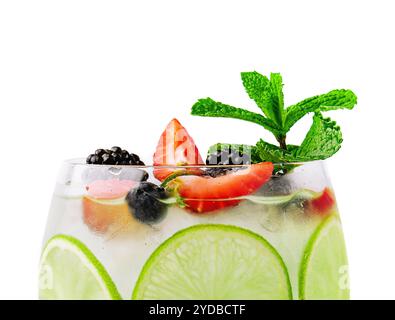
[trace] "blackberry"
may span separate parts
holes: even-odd
[[[89,164],[100,164],[101,162],[101,157],[95,154],[90,154],[92,155],[89,155],[86,161]]]
[[[229,153],[226,151],[222,151],[218,150],[215,152],[207,155],[206,164],[209,165],[228,165],[229,163]]]
[[[130,154],[129,155],[129,162],[132,163],[136,164],[137,165],[144,165],[144,164],[140,159],[140,157],[136,154],[132,153]]]
[[[100,157],[104,154],[108,152],[104,149],[98,149],[94,152],[96,153],[94,154]]]
[[[248,155],[236,150],[230,148],[226,149],[218,150],[212,153],[208,154],[206,161],[206,165],[246,165],[251,164],[251,160]],[[232,172],[234,168],[224,167],[223,168],[219,167],[214,167],[206,169],[205,173],[212,177],[216,177],[228,174],[230,170]]]
[[[115,165],[115,161],[114,163],[112,156],[111,158],[111,154],[107,153],[104,153],[106,154],[103,154],[101,158],[102,158],[102,164],[109,165]]]
[[[225,175],[229,173],[229,171],[233,171],[231,170],[233,169],[224,167],[225,168],[219,167],[213,167],[205,170],[205,174],[214,178],[216,177]]]
[[[94,154],[89,155],[86,161],[87,164],[93,164],[114,165],[133,165],[144,166],[145,164],[140,159],[138,155],[129,152],[117,146],[115,146],[110,149],[97,149]]]
[[[129,208],[133,216],[138,220],[143,223],[148,224],[152,224],[161,220],[165,216],[167,209],[167,205],[159,200],[167,199],[167,193],[164,188],[161,187],[149,182],[141,182],[138,187],[134,188],[127,194],[126,199]]]
[[[121,155],[123,150],[122,149],[122,148],[115,146],[111,148],[110,151],[112,151],[114,153],[119,154]]]
[[[128,164],[128,162],[130,158],[129,152],[125,150],[122,150],[121,153],[122,158],[124,163],[122,164]]]
[[[249,155],[243,153],[237,150],[234,150],[230,148],[228,150],[224,149],[222,150],[218,150],[213,153],[209,154],[206,160],[206,164],[209,165],[246,165],[251,164],[251,160]]]

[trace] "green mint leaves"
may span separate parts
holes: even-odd
[[[253,147],[254,151],[259,156],[254,159],[262,161],[269,161],[277,163],[296,162],[303,161],[322,160],[328,158],[337,152],[340,148],[342,141],[342,135],[339,126],[336,125],[336,122],[324,117],[320,113],[316,113],[313,118],[313,123],[305,138],[300,146],[288,145],[286,150],[261,140]]]
[[[279,163],[294,162],[296,161],[294,153],[292,151],[296,149],[296,146],[288,146],[287,151],[275,145],[268,143],[261,139],[254,147],[254,151],[258,156],[258,162],[263,161],[269,161],[275,163]]]
[[[215,101],[210,98],[200,99],[196,102],[192,108],[192,115],[195,115],[209,117],[221,117],[238,119],[247,121],[255,123],[259,125],[272,132],[277,132],[277,128],[275,123],[269,119],[260,114],[249,111],[244,109],[238,108]]]
[[[357,102],[357,96],[350,90],[340,89],[306,99],[285,109],[282,76],[278,73],[272,73],[269,78],[255,71],[241,73],[242,82],[248,95],[258,106],[262,114],[231,106],[215,101],[210,98],[200,99],[192,106],[192,115],[211,117],[218,117],[233,118],[252,122],[262,126],[273,134],[280,146],[276,146],[261,139],[255,146],[217,144],[211,147],[209,151],[232,147],[234,149],[246,148],[251,154],[253,162],[269,161],[279,163],[319,160],[327,159],[339,150],[342,142],[342,135],[339,127],[331,119],[322,117],[322,112],[340,109],[353,109]],[[312,126],[300,146],[286,145],[286,136],[295,123],[309,113],[314,113]]]
[[[287,108],[286,113],[286,118],[284,128],[285,131],[288,132],[294,124],[298,121],[308,113],[312,112],[327,111],[339,109],[352,109],[357,102],[357,96],[350,90],[346,90],[342,89],[340,90],[333,90],[325,94],[320,95],[308,98],[294,105]]]
[[[272,121],[280,128],[283,126],[284,116],[284,101],[282,89],[282,79],[281,75],[272,73],[269,80],[268,78],[256,72],[245,72],[241,74],[244,87],[250,98],[255,101],[266,117]]]
[[[300,146],[294,150],[295,159],[303,161],[316,160],[322,160],[328,158],[334,154],[340,149],[342,141],[342,134],[339,126],[337,126],[336,122],[328,118],[323,118],[322,114],[316,113],[313,118],[313,123],[304,140]]]

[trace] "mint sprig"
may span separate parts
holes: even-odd
[[[273,134],[279,145],[271,144],[261,139],[255,146],[251,146],[227,144],[217,144],[211,147],[209,152],[223,148],[229,150],[230,147],[237,150],[242,147],[247,149],[251,154],[253,162],[267,161],[283,163],[326,159],[334,154],[341,148],[342,136],[339,126],[331,119],[322,117],[322,112],[341,109],[353,109],[357,102],[357,97],[351,90],[339,89],[331,91],[325,94],[313,96],[285,109],[282,76],[278,73],[271,73],[269,78],[255,71],[253,72],[242,72],[241,76],[244,87],[248,95],[258,106],[262,114],[224,104],[210,98],[200,99],[192,106],[192,115],[211,117],[221,117],[239,119],[255,123],[262,126]],[[286,138],[289,131],[297,122],[309,113],[314,113],[313,123],[305,138],[300,146],[287,145]]]

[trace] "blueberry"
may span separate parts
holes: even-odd
[[[149,175],[146,171],[142,171],[142,175],[140,180],[143,181],[147,181],[149,177]]]
[[[130,210],[133,216],[138,220],[143,223],[148,224],[152,224],[161,220],[165,216],[167,209],[167,205],[159,200],[167,199],[167,194],[164,188],[161,187],[149,182],[141,182],[138,187],[134,188],[127,194],[126,199]]]

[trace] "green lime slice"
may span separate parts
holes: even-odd
[[[344,240],[340,221],[337,215],[331,215],[320,224],[309,240],[304,253],[299,275],[299,298],[303,300],[342,300],[350,298],[348,275],[348,264]]]
[[[40,286],[39,295],[40,299],[53,300],[92,300],[121,299],[121,298],[113,282],[107,272],[102,265],[86,246],[78,240],[72,237],[63,235],[58,235],[49,240],[42,254],[40,265]]]
[[[215,224],[194,226],[180,231],[164,242],[151,256],[143,268],[134,290],[132,299],[164,300],[187,299],[193,300],[212,299],[292,299],[292,292],[287,269],[282,259],[275,249],[262,237],[248,230],[233,226]]]

